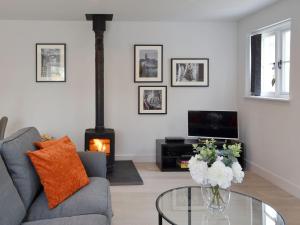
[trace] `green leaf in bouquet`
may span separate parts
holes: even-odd
[[[193,149],[197,150],[198,146],[198,144],[192,144]]]
[[[238,144],[229,145],[228,148],[229,149],[231,150],[233,156],[236,157],[240,157],[241,148],[241,144],[240,143]]]

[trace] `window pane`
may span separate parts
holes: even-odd
[[[282,92],[288,93],[289,92],[290,74],[290,42],[291,32],[289,31],[285,31],[284,33],[283,31],[283,36],[282,41],[283,39],[282,47],[283,45],[282,54],[282,58],[283,62],[282,69]]]
[[[282,69],[282,92],[289,93],[290,75],[289,77],[290,71],[290,64],[291,63],[287,62],[283,64]]]
[[[290,41],[291,33],[290,31],[286,31],[284,32],[283,33],[283,61],[290,61]]]
[[[261,89],[262,93],[267,92],[275,92],[275,82],[274,84],[275,74],[274,64],[275,62],[275,51],[276,47],[275,40],[275,35],[271,35],[263,37],[262,42],[262,64],[261,73],[262,71],[261,78]]]

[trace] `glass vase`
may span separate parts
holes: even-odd
[[[225,210],[229,203],[230,199],[230,190],[228,189],[222,189],[218,186],[206,186],[201,188],[202,196],[205,203],[207,207],[210,211],[214,213],[217,212],[222,212]]]

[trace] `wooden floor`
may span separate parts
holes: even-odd
[[[155,200],[159,194],[171,188],[190,185],[196,185],[192,180],[188,172],[160,172],[155,164],[147,163],[136,164],[145,185],[137,186],[115,186],[111,187],[113,208],[114,214],[112,225],[158,225],[157,212],[155,206]],[[250,195],[262,200],[270,205],[284,216],[285,221],[289,225],[300,225],[300,200],[280,189],[256,174],[248,171],[243,183],[232,187],[232,190]]]

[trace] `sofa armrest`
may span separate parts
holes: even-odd
[[[105,153],[97,152],[93,152],[87,151],[85,152],[78,152],[80,158],[84,166],[88,176],[91,177],[101,177],[106,178],[106,174],[107,170],[106,165],[106,157]]]

